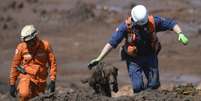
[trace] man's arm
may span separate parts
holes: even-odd
[[[177,35],[178,37],[178,41],[185,45],[187,45],[189,41],[186,35],[184,34],[183,33],[180,27],[178,27],[180,26],[176,24],[173,28],[173,30]]]
[[[17,65],[18,67],[21,63],[22,59],[22,54],[21,45],[18,45],[15,51],[14,57],[13,57],[10,71],[9,82],[10,85],[15,85],[17,78],[19,74],[19,73],[16,68],[17,68]]]
[[[155,16],[154,18],[156,30],[158,32],[170,30],[173,30],[175,25],[177,25],[177,23],[173,20],[171,19],[158,16]]]
[[[55,81],[56,79],[56,75],[57,69],[56,60],[55,53],[54,55],[53,50],[50,44],[48,42],[48,63],[50,67],[50,72],[49,73],[50,79],[51,81]]]
[[[104,59],[104,57],[105,57],[109,54],[112,49],[117,47],[118,45],[123,39],[125,35],[126,30],[126,26],[125,23],[123,23],[119,25],[116,29],[116,30],[112,35],[112,36],[107,44],[105,45],[100,54],[98,57],[90,61],[90,63],[88,65],[89,69],[90,69],[94,66],[98,64],[98,63]]]
[[[108,55],[113,48],[111,44],[110,46],[110,43],[107,43],[102,50],[100,54],[97,58],[99,61],[103,60],[104,57],[107,56],[107,53]]]
[[[184,35],[180,27],[174,20],[170,19],[157,16],[153,19],[155,19],[156,29],[157,32],[161,31],[172,30],[176,33],[178,37],[178,41],[185,45],[188,44],[188,40],[189,41],[185,34]]]
[[[173,27],[173,31],[176,33],[181,33],[182,31],[179,25],[177,24]]]
[[[98,64],[98,63],[104,59],[105,56],[106,58],[107,54],[109,54],[112,49],[113,49],[111,45],[109,44],[111,43],[107,43],[102,50],[99,56],[96,58],[90,61],[89,65],[88,63],[88,68],[91,69],[93,68],[91,67],[93,67]]]

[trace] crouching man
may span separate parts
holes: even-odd
[[[10,94],[12,97],[16,97],[16,92],[18,92],[19,97],[20,101],[26,101],[36,96],[40,93],[44,93],[45,91],[48,73],[49,73],[50,79],[50,83],[48,87],[49,87],[50,92],[54,92],[55,88],[56,72],[56,61],[55,56],[52,49],[50,45],[47,41],[41,40],[39,39],[38,35],[39,33],[33,25],[26,25],[21,31],[21,43],[18,44],[12,61],[11,67],[9,80],[10,88]],[[19,78],[19,82],[17,88],[16,87],[16,82]]]

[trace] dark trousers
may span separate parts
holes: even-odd
[[[160,85],[159,77],[158,60],[157,55],[150,55],[148,56],[139,56],[134,58],[128,57],[126,60],[128,71],[129,77],[130,77],[133,88],[134,93],[137,93],[143,90],[148,88],[149,89],[157,89]],[[147,77],[147,85],[144,85],[143,78],[143,74],[144,72],[146,79]]]

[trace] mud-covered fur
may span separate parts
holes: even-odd
[[[118,70],[117,68],[111,65],[107,64],[103,63],[105,62],[100,62],[102,63],[99,63],[96,67],[92,68],[91,72],[91,76],[88,78],[84,80],[82,80],[82,83],[87,83],[88,81],[89,86],[93,88],[96,94],[100,94],[106,96],[111,97],[111,88],[112,90],[112,91],[117,92],[118,90],[118,84],[117,80]]]

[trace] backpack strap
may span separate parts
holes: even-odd
[[[132,31],[133,24],[131,23],[133,23],[131,19],[132,19],[130,15],[128,18],[127,16],[127,20],[126,18],[125,23],[127,28],[126,41],[125,39],[126,43],[128,43],[133,45],[136,43],[134,42],[136,39],[136,35],[134,31]]]
[[[154,18],[151,14],[151,16],[148,16],[148,18],[149,24],[148,22],[149,26],[149,29],[151,33],[155,33],[156,32],[155,29],[155,23]]]
[[[148,16],[149,21],[148,25],[149,23],[149,29],[152,34],[151,38],[152,36],[152,42],[151,43],[152,47],[154,50],[156,54],[158,54],[162,48],[161,43],[160,43],[156,34],[156,29],[155,25],[154,16],[150,15],[152,16]]]
[[[131,16],[127,17],[127,19],[125,20],[126,28],[127,26],[127,31],[130,33],[132,29],[132,25]]]
[[[47,41],[43,40],[41,40],[44,47],[45,51],[47,51],[49,47],[49,43]]]

